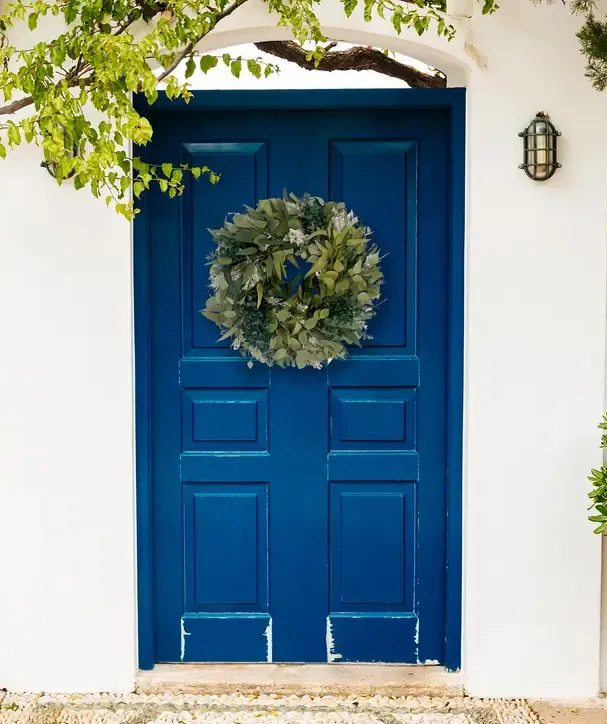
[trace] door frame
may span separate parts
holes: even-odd
[[[190,103],[170,100],[163,91],[151,107],[142,95],[135,97],[135,106],[139,113],[153,120],[156,113],[180,113],[223,110],[334,109],[422,110],[441,109],[449,113],[449,196],[448,200],[449,258],[447,383],[447,446],[446,493],[447,497],[445,594],[445,668],[449,671],[459,670],[461,665],[462,633],[462,536],[464,329],[465,142],[465,89],[403,89],[320,90],[196,91]],[[138,659],[141,671],[154,668],[153,568],[151,434],[149,265],[149,217],[144,193],[133,228],[134,338],[135,372],[135,465],[136,487]]]

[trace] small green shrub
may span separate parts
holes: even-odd
[[[593,486],[588,495],[592,502],[589,509],[595,511],[594,515],[589,516],[589,520],[598,525],[594,532],[598,534],[602,534],[607,535],[607,465],[603,464],[599,469],[592,469],[591,473],[588,477]],[[607,449],[607,413],[603,415],[603,420],[597,427],[603,431],[601,438],[601,449]]]

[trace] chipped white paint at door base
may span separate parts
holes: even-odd
[[[182,616],[180,623],[180,630],[181,634],[180,639],[180,660],[183,662],[185,659],[186,641],[186,637],[191,635],[189,631],[188,633],[185,628],[185,622]]]
[[[326,621],[326,642],[327,662],[332,663],[342,658],[341,654],[335,653],[335,643],[333,635],[332,623],[329,616],[327,616]]]
[[[264,635],[266,639],[267,643],[267,663],[272,663],[273,659],[273,651],[272,647],[273,643],[272,638],[272,619],[270,616],[269,622],[265,630]]]

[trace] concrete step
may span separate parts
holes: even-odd
[[[328,695],[345,696],[381,695],[397,697],[408,696],[460,696],[464,693],[461,673],[449,673],[441,666],[415,666],[391,664],[336,664],[159,664],[151,671],[140,671],[137,681],[137,691],[143,693],[231,694],[235,692],[248,693],[272,693],[284,695]]]

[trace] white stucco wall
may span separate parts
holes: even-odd
[[[40,153],[33,147],[10,155],[0,168],[0,329],[0,589],[0,688],[31,690],[72,690],[123,689],[131,685],[135,668],[134,491],[133,465],[131,252],[128,226],[89,194],[77,193],[68,185],[60,189],[40,166]]]
[[[492,18],[475,17],[450,45],[432,36],[395,38],[386,23],[364,24],[358,15],[346,21],[337,0],[326,0],[320,12],[332,38],[391,47],[448,70],[451,84],[468,86],[467,293],[465,451],[464,670],[468,691],[483,696],[586,696],[599,689],[600,545],[586,521],[587,468],[600,462],[596,425],[604,405],[605,296],[606,100],[586,83],[574,35],[577,23],[560,5],[535,7],[527,0],[511,0]],[[0,300],[3,353],[0,357],[0,556],[3,560],[0,605],[0,686],[21,690],[129,690],[136,673],[131,246],[129,226],[86,193],[57,187],[41,168],[37,149],[22,149],[0,165]],[[532,184],[517,167],[521,148],[517,133],[539,109],[549,112],[562,133],[562,170],[547,184]],[[209,48],[281,36],[259,2],[252,0],[229,19],[228,31],[207,42]],[[341,83],[335,74],[316,81],[330,87]],[[292,70],[292,85],[302,84],[300,73]]]
[[[596,426],[603,403],[605,276],[605,140],[602,131],[606,99],[579,81],[583,67],[573,35],[574,23],[555,9],[515,2],[504,8],[504,15],[476,25],[475,41],[480,52],[490,56],[488,74],[473,70],[470,92],[470,185],[469,190],[466,499],[465,667],[469,690],[485,694],[558,696],[595,693],[598,687],[600,541],[592,538],[585,517],[588,464],[600,461]],[[516,128],[521,112],[531,115],[537,108],[549,111],[563,133],[562,172],[549,184],[528,184],[510,161],[518,151],[517,137],[506,129]],[[480,149],[493,122],[500,124],[499,163]],[[489,51],[501,41],[517,37],[516,46],[498,53]]]

